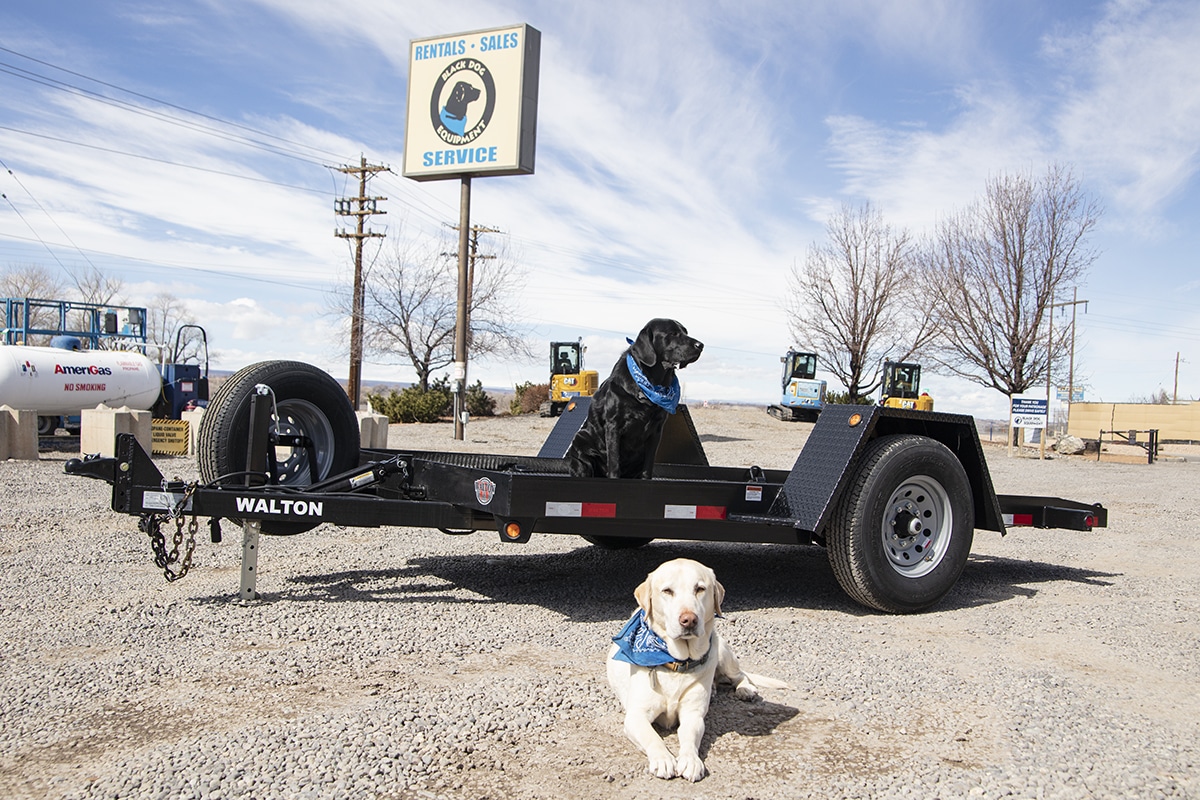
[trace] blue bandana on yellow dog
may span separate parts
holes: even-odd
[[[668,651],[665,642],[647,624],[644,611],[639,608],[616,637],[611,640],[618,645],[618,652],[612,656],[616,659],[640,666],[651,667],[667,664],[676,660]]]
[[[639,666],[652,668],[657,667],[664,667],[676,672],[686,672],[704,664],[708,657],[708,653],[698,659],[677,660],[669,652],[663,639],[651,629],[646,620],[644,610],[638,609],[616,637],[611,640],[619,647],[612,658]]]

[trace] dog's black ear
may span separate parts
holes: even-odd
[[[631,346],[630,351],[638,363],[648,367],[653,367],[658,360],[653,341],[653,334],[651,330],[651,323],[647,323],[640,332]]]

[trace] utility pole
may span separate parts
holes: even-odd
[[[462,215],[459,226],[448,226],[459,232],[459,278],[455,341],[455,375],[452,383],[453,409],[455,424],[455,440],[462,440],[464,436],[466,409],[465,395],[466,391],[467,343],[470,327],[469,318],[473,295],[476,259],[494,259],[495,255],[482,255],[478,254],[479,234],[484,233],[498,233],[498,230],[480,226],[467,226],[470,213]],[[469,178],[464,178],[464,202],[469,209]]]
[[[1180,352],[1177,351],[1175,362],[1174,385],[1172,403],[1173,405],[1178,403],[1178,384],[1179,366],[1181,362]],[[1182,363],[1188,363],[1185,359]]]
[[[1073,395],[1073,374],[1075,327],[1075,309],[1080,304],[1086,305],[1088,301],[1077,299],[1077,286],[1073,291],[1073,300],[1060,303],[1050,303],[1049,308],[1049,322],[1047,364],[1047,425],[1040,439],[1039,448],[1039,459],[1045,459],[1045,447],[1049,432],[1051,412],[1051,369],[1053,358],[1053,343],[1052,328],[1053,312],[1055,308],[1072,306],[1072,321],[1070,353],[1069,382],[1067,402],[1068,414],[1067,420],[1069,428],[1069,419],[1070,405]]]
[[[354,278],[352,299],[349,377],[347,393],[355,410],[359,410],[361,399],[361,370],[363,347],[363,321],[365,304],[362,269],[363,240],[369,238],[383,238],[385,234],[365,230],[366,217],[388,213],[377,209],[377,202],[388,200],[382,196],[370,197],[366,195],[366,182],[377,173],[392,170],[384,165],[369,165],[364,156],[360,156],[360,165],[356,167],[346,166],[334,168],[341,173],[359,175],[359,188],[357,197],[335,200],[335,213],[341,216],[357,216],[356,230],[352,233],[335,229],[335,237],[355,240]]]

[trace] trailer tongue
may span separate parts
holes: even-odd
[[[221,518],[243,525],[246,536],[298,534],[325,522],[352,527],[428,527],[456,533],[493,529],[503,541],[522,543],[535,533],[576,534],[605,549],[636,547],[655,539],[774,543],[825,546],[839,584],[858,602],[884,612],[903,613],[927,610],[953,587],[967,561],[975,528],[1004,533],[1006,526],[1054,527],[1085,531],[1108,524],[1106,508],[1058,498],[996,495],[971,416],[860,406],[829,406],[823,411],[791,470],[710,466],[685,406],[669,420],[650,481],[569,476],[560,456],[587,414],[588,400],[583,398],[563,413],[537,457],[392,450],[361,450],[338,427],[345,411],[329,396],[315,403],[300,400],[310,381],[290,381],[280,362],[268,362],[240,379],[256,388],[224,387],[207,411],[226,422],[202,427],[200,462],[221,463],[230,474],[206,475],[202,483],[167,482],[132,435],[118,436],[117,457],[74,459],[65,465],[68,473],[102,479],[113,485],[112,510],[140,517],[140,528],[150,535],[159,565],[170,580],[187,571],[179,547],[189,559],[201,516],[218,540]],[[173,524],[174,551],[167,553],[160,527]],[[329,465],[346,462],[348,448],[356,454],[350,469],[335,471]],[[264,373],[278,379],[274,390],[253,381]],[[253,595],[244,564],[242,594]]]

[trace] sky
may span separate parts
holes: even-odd
[[[630,337],[651,317],[675,317],[707,345],[701,359],[681,373],[686,401],[777,402],[781,355],[793,345],[784,309],[788,273],[824,235],[828,216],[842,205],[871,203],[890,225],[924,237],[939,219],[976,201],[990,176],[1066,165],[1104,211],[1088,243],[1100,254],[1077,291],[1074,386],[1090,401],[1129,402],[1159,392],[1200,400],[1200,45],[1200,4],[1193,2],[993,0],[664,1],[614,0],[604,3],[360,0],[349,7],[316,0],[198,0],[194,2],[4,3],[0,14],[0,268],[36,264],[55,271],[93,267],[123,279],[126,303],[140,306],[164,290],[182,299],[208,334],[217,370],[269,359],[306,360],[344,379],[349,371],[344,319],[331,312],[330,291],[351,281],[353,258],[333,201],[356,193],[355,181],[334,168],[366,161],[391,167],[369,183],[370,194],[387,197],[369,228],[388,235],[366,242],[367,262],[406,242],[443,235],[459,220],[459,181],[413,181],[402,176],[410,40],[526,23],[541,32],[536,168],[532,175],[479,177],[472,182],[471,223],[500,231],[481,238],[481,249],[507,253],[525,277],[510,317],[526,334],[535,358],[472,361],[467,380],[498,389],[547,380],[548,341],[583,337],[588,365],[606,376]],[[1004,419],[1008,401],[999,392],[927,371],[922,382],[940,410]],[[365,381],[412,381],[412,367],[371,357],[362,366]],[[1053,324],[1072,324],[1066,307]]]

